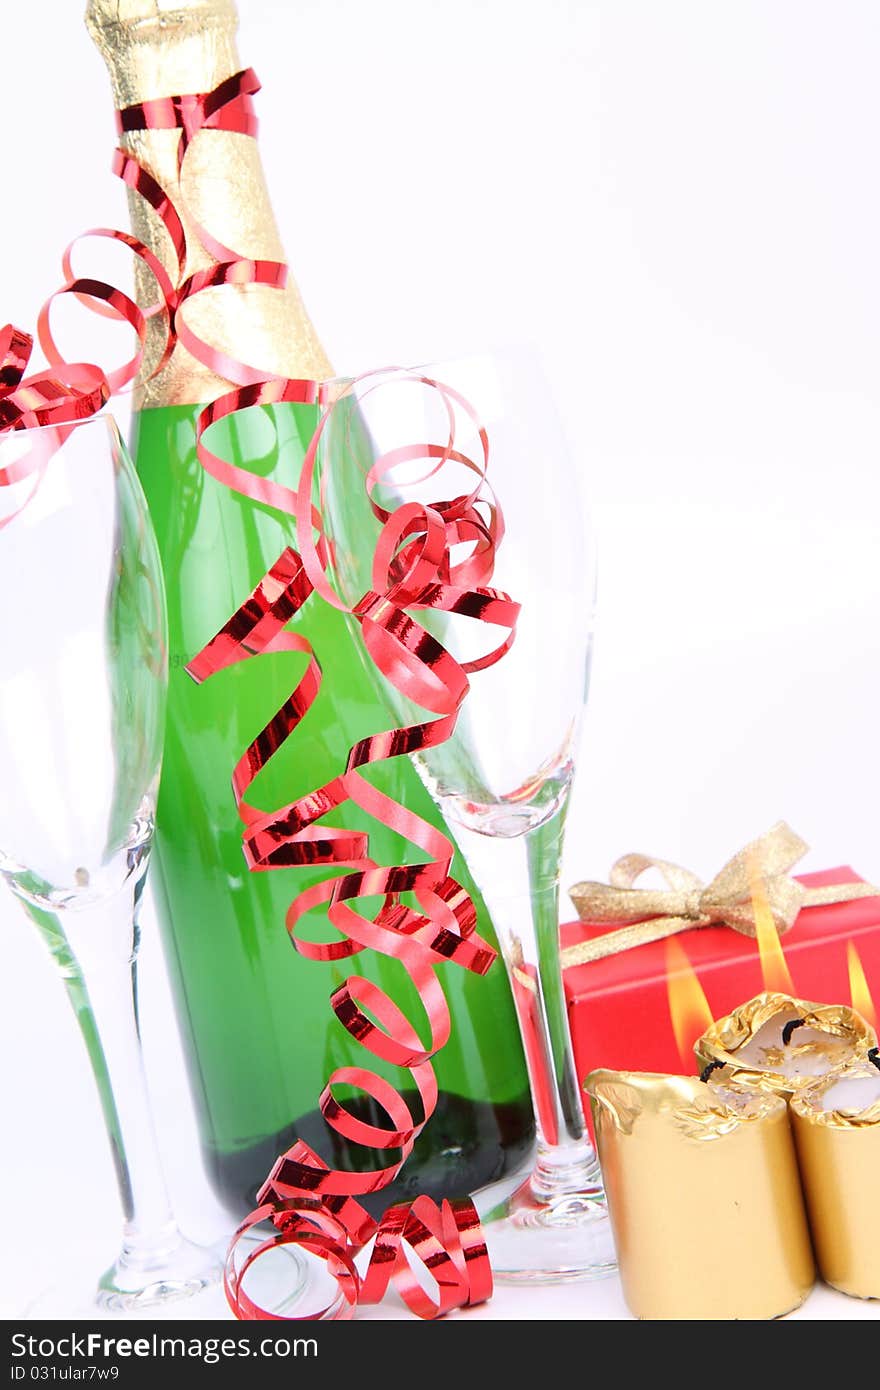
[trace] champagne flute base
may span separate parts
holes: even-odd
[[[181,1240],[166,1263],[128,1264],[122,1256],[103,1275],[96,1286],[93,1278],[74,1274],[40,1293],[25,1309],[23,1316],[33,1320],[87,1320],[122,1317],[128,1320],[163,1320],[167,1319],[226,1320],[232,1317],[222,1286],[222,1261],[215,1251]]]
[[[536,1196],[530,1177],[509,1198],[480,1214],[494,1276],[498,1282],[566,1282],[608,1277],[616,1272],[617,1264],[613,1236],[603,1193],[598,1189],[581,1192],[567,1191],[545,1201]]]
[[[111,1308],[99,1302],[93,1281],[67,1280],[44,1290],[23,1310],[21,1317],[29,1321],[48,1321],[101,1322],[123,1320],[127,1323],[141,1321],[146,1323],[191,1321],[206,1322],[232,1320],[233,1316],[221,1286],[216,1283],[186,1294],[175,1293],[148,1305]]]
[[[40,1293],[23,1311],[22,1316],[34,1320],[91,1320],[103,1318],[152,1321],[230,1321],[234,1316],[226,1297],[222,1281],[225,1240],[210,1248],[197,1246],[182,1238],[167,1255],[167,1269],[160,1262],[129,1261],[122,1256],[96,1284],[73,1269],[70,1276]],[[290,1246],[278,1248],[254,1265],[247,1281],[248,1293],[276,1317],[303,1317],[328,1306],[327,1317],[340,1312],[342,1299],[323,1262]],[[263,1238],[258,1230],[245,1235],[238,1244],[242,1260]]]
[[[197,1298],[206,1290],[221,1287],[222,1263],[212,1250],[193,1244],[178,1234],[163,1249],[147,1252],[124,1251],[99,1280],[94,1303],[103,1313],[124,1314],[154,1309],[160,1305]]]

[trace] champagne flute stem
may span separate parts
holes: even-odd
[[[564,813],[564,808],[551,819],[527,833],[525,840],[529,876],[532,925],[531,949],[537,964],[536,979],[543,1024],[542,1034],[550,1051],[554,1080],[553,1098],[557,1121],[554,1133],[545,1137],[557,1146],[579,1141],[584,1137],[585,1128],[567,1019],[567,1012],[559,953],[559,875]]]
[[[123,1248],[119,1263],[145,1266],[166,1259],[180,1241],[163,1178],[147,1094],[139,1028],[137,991],[138,915],[149,853],[143,849],[125,884],[113,896],[99,902],[62,907],[54,917],[31,907],[30,911],[61,972],[89,1054],[103,1112],[115,1168],[123,1213]]]
[[[565,801],[540,825],[517,837],[488,836],[456,827],[456,838],[468,861],[493,920],[510,981],[527,1064],[536,1121],[538,1155],[531,1182],[534,1195],[543,1202],[573,1191],[603,1196],[598,1162],[585,1125],[569,1031],[559,952],[559,874],[566,808]]]

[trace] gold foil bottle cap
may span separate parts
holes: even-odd
[[[210,88],[236,70],[235,37],[239,22],[235,0],[88,0],[85,17],[86,27],[109,68],[116,106],[126,106],[145,99]]]
[[[730,1083],[722,1096],[696,1078],[599,1070],[588,1076],[585,1087],[591,1099],[595,1129],[625,1297],[636,1317],[678,1319],[773,1318],[791,1310],[803,1300],[813,1283],[814,1267],[785,1100]]]
[[[825,1073],[867,1053],[876,1043],[876,1034],[858,1013],[844,1005],[823,1005],[776,992],[764,992],[712,1024],[694,1046],[702,1074],[710,1066],[731,1068],[730,1074],[749,1086],[772,1091],[787,1097]]]
[[[163,26],[185,25],[194,21],[200,22],[202,17],[213,15],[227,18],[234,24],[238,23],[235,0],[88,0],[86,11],[86,21],[90,28],[109,29],[116,25],[125,26],[159,24]]]

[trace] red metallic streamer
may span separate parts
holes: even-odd
[[[419,1094],[422,1114],[415,1117],[403,1097],[380,1076],[361,1067],[338,1068],[329,1079],[318,1104],[326,1123],[350,1142],[395,1152],[389,1165],[367,1172],[333,1171],[299,1142],[279,1161],[260,1194],[261,1205],[236,1233],[227,1267],[227,1296],[239,1317],[266,1317],[242,1287],[253,1261],[279,1245],[295,1244],[326,1260],[336,1279],[340,1297],[316,1316],[349,1317],[358,1301],[375,1301],[393,1281],[410,1308],[425,1317],[489,1296],[492,1277],[473,1204],[465,1202],[392,1207],[377,1225],[354,1199],[393,1182],[437,1104],[437,1083],[431,1060],[449,1036],[450,1017],[434,965],[448,959],[483,974],[495,955],[476,934],[473,901],[450,875],[452,844],[434,827],[378,791],[356,771],[368,763],[434,746],[451,736],[471,671],[500,658],[511,636],[485,656],[463,667],[410,614],[428,608],[463,614],[513,630],[519,607],[503,593],[484,587],[465,588],[460,581],[470,573],[490,578],[495,533],[478,512],[489,445],[480,431],[484,460],[478,465],[448,444],[440,453],[472,468],[478,479],[472,493],[434,506],[406,503],[385,520],[374,554],[372,590],[350,609],[330,587],[325,574],[326,545],[314,537],[313,470],[320,438],[336,403],[325,409],[307,452],[298,489],[283,500],[297,517],[300,550],[287,549],[238,611],[188,668],[197,680],[264,651],[294,650],[310,659],[291,697],[240,758],[233,779],[251,869],[322,863],[347,870],[299,894],[287,913],[287,927],[296,948],[313,959],[338,959],[368,947],[401,959],[418,993],[431,1031],[427,1045],[389,995],[361,976],[351,975],[330,999],[338,1020],[368,1052],[409,1071]],[[321,597],[352,613],[361,625],[365,644],[379,670],[405,695],[441,716],[426,723],[381,733],[352,747],[344,773],[290,805],[264,814],[244,798],[252,781],[299,723],[320,691],[321,669],[305,638],[285,631],[285,625],[320,585]],[[416,844],[431,858],[422,864],[387,867],[374,863],[364,834],[319,827],[318,822],[348,799]],[[366,1124],[336,1101],[332,1087],[345,1082],[371,1098],[388,1119],[387,1127]],[[330,944],[309,943],[294,931],[304,914],[321,903],[341,939]],[[254,1227],[271,1218],[277,1232],[238,1264],[237,1243]],[[235,468],[230,481],[236,490],[268,500],[264,481]],[[411,1270],[405,1245],[430,1269],[439,1293],[431,1299]],[[385,904],[372,921],[363,918],[350,903],[369,895],[382,895]],[[361,1280],[352,1255],[375,1236],[367,1273]],[[401,457],[398,450],[374,464],[370,477],[374,486]],[[454,567],[449,563],[452,545],[473,541],[474,553]],[[228,398],[224,412],[253,397],[244,390]],[[449,389],[428,378],[416,379],[448,400]],[[399,898],[412,891],[423,911],[405,907]],[[420,446],[410,456],[435,457],[435,446]],[[382,389],[383,373],[367,389]]]
[[[415,383],[438,394],[449,424],[446,442],[419,443],[386,453],[364,479],[373,512],[381,525],[369,591],[350,609],[330,585],[326,572],[328,549],[312,494],[317,449],[332,410],[314,381],[285,379],[231,358],[199,337],[185,322],[185,304],[204,289],[225,284],[284,285],[288,268],[279,262],[247,260],[196,223],[196,234],[217,264],[186,278],[187,245],[183,222],[170,196],[129,153],[116,150],[113,170],[155,209],[171,239],[177,267],[173,278],[145,245],[127,233],[100,227],[88,233],[124,243],[152,271],[157,300],[145,310],[111,284],[73,274],[71,245],[63,258],[66,281],[44,307],[38,320],[41,345],[54,371],[20,383],[26,359],[22,334],[0,340],[0,427],[9,413],[12,427],[44,422],[50,409],[87,411],[93,402],[84,368],[67,367],[50,331],[50,306],[58,294],[72,294],[94,312],[130,323],[139,342],[131,359],[90,386],[101,398],[130,384],[141,368],[148,321],[158,315],[166,326],[163,350],[152,374],[162,369],[177,342],[235,388],[204,408],[197,423],[197,451],[203,469],[223,485],[295,519],[298,549],[286,548],[243,604],[186,669],[198,682],[239,661],[281,651],[307,657],[305,670],[289,697],[241,756],[232,774],[246,861],[253,872],[298,865],[327,865],[332,875],[296,897],[285,921],[293,947],[312,960],[342,959],[371,948],[400,960],[417,992],[428,1028],[425,1039],[385,990],[354,973],[330,997],[335,1015],[366,1052],[409,1071],[420,1099],[417,1115],[393,1085],[363,1066],[337,1068],[328,1080],[318,1104],[327,1126],[351,1142],[389,1152],[388,1164],[369,1172],[334,1170],[300,1140],[278,1159],[230,1247],[225,1274],[226,1297],[238,1318],[275,1319],[243,1287],[254,1261],[280,1245],[293,1244],[324,1260],[338,1290],[332,1304],[309,1317],[350,1317],[360,1301],[379,1301],[392,1282],[413,1312],[428,1318],[489,1298],[493,1285],[485,1243],[471,1200],[435,1203],[426,1197],[390,1208],[377,1224],[355,1199],[392,1183],[437,1104],[437,1084],[432,1059],[449,1037],[451,1021],[436,966],[449,960],[482,975],[496,954],[477,934],[475,903],[450,874],[454,846],[441,831],[376,789],[359,770],[381,760],[436,746],[451,737],[470,674],[501,659],[513,639],[519,605],[489,584],[504,522],[485,481],[489,440],[468,402],[446,385],[415,373]],[[403,694],[437,718],[363,739],[350,749],[345,768],[320,787],[279,810],[264,811],[246,798],[254,778],[300,723],[320,691],[322,673],[317,654],[288,624],[315,593],[355,617],[376,669]],[[296,490],[255,475],[211,452],[204,439],[212,424],[239,409],[285,401],[324,406]],[[179,129],[178,175],[192,140],[206,127],[256,135],[252,99],[260,84],[248,69],[208,92],[139,103],[118,112],[118,130]],[[470,493],[431,504],[406,503],[389,515],[373,493],[396,463],[429,460],[429,478],[454,462],[474,474]],[[505,638],[476,660],[461,664],[413,616],[433,608],[504,629]],[[383,867],[370,858],[369,835],[320,824],[348,801],[415,844],[425,857],[418,863]],[[377,1105],[388,1125],[366,1124],[333,1095],[342,1084],[357,1088]],[[320,904],[339,935],[332,943],[313,943],[298,933],[305,913]],[[456,410],[468,419],[479,442],[477,459],[456,447]],[[242,1237],[268,1222],[275,1231],[243,1255]],[[358,899],[379,896],[384,904],[371,920],[354,909]],[[429,1295],[409,1259],[420,1261],[437,1288]],[[373,1240],[365,1275],[358,1271],[354,1256]],[[452,549],[464,545],[469,553],[453,565]],[[381,389],[386,378],[379,372],[365,390]],[[419,909],[401,901],[411,893]]]
[[[31,479],[31,486],[15,507],[0,517],[0,531],[12,522],[35,495],[51,458],[76,423],[98,412],[109,397],[110,387],[101,369],[90,364],[60,364],[55,371],[43,371],[26,378],[25,374],[33,346],[32,335],[7,324],[0,332],[0,433],[29,430],[28,447],[18,453],[14,461],[0,467],[0,489]]]

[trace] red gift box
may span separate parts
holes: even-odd
[[[594,1068],[693,1074],[697,1066],[691,1052],[682,1058],[675,1038],[668,1001],[666,940],[660,940],[566,969],[564,975],[570,1025],[579,1082]],[[850,1003],[847,941],[853,940],[875,1001],[880,1008],[880,896],[876,896],[829,905],[804,908],[781,940],[797,996],[818,1003]],[[683,948],[700,981],[713,1017],[718,1019],[765,989],[756,940],[721,925],[680,932],[674,939]],[[807,887],[863,881],[851,868],[843,867],[796,877]],[[614,927],[577,922],[562,926],[562,948],[608,933]],[[703,1030],[700,1026],[688,1043],[693,1043]]]

